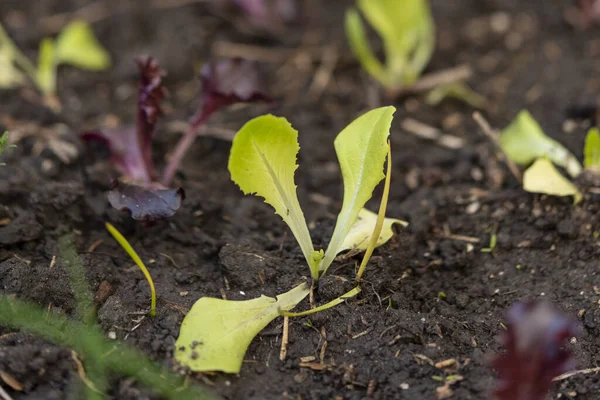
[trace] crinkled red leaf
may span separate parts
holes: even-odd
[[[192,118],[190,122],[193,126],[198,126],[205,122],[215,112],[224,107],[240,102],[269,101],[269,97],[266,93],[266,86],[259,73],[256,63],[247,60],[236,58],[238,59],[227,59],[217,62],[211,62],[204,66],[200,73],[202,84],[201,102],[198,111]]]
[[[145,56],[140,56],[135,59],[138,66],[140,74],[138,101],[137,128],[137,135],[140,149],[145,165],[152,180],[156,179],[156,174],[153,168],[152,159],[152,138],[156,130],[156,124],[159,116],[163,114],[161,107],[161,102],[168,94],[167,90],[162,83],[162,79],[165,74],[153,57]]]
[[[149,183],[151,179],[150,175],[139,145],[138,137],[134,128],[118,128],[116,129],[107,129],[99,131],[92,131],[83,133],[81,138],[87,141],[99,141],[109,148],[111,156],[111,161],[117,168],[123,177],[132,182],[145,183]]]
[[[532,301],[524,303],[518,303],[512,306],[507,313],[506,322],[507,330],[500,336],[507,352],[496,357],[492,363],[492,367],[498,371],[499,379],[494,394],[499,400],[544,400],[552,386],[552,379],[557,376],[574,368],[574,360],[569,349],[564,347],[568,339],[578,334],[579,328],[575,321],[556,309],[551,303],[543,301],[539,302]]]
[[[157,183],[153,183],[145,185],[129,184],[121,181],[115,180],[112,188],[108,195],[108,199],[111,205],[115,208],[122,211],[128,211],[133,219],[151,222],[174,215],[180,207],[185,195],[183,189],[169,189]]]

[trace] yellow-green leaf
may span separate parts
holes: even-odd
[[[547,158],[540,158],[533,163],[525,172],[523,176],[523,189],[529,192],[546,194],[556,196],[574,196],[574,203],[578,203],[581,200],[582,196],[576,186],[561,174]]]
[[[254,119],[245,124],[234,138],[228,164],[232,179],[245,194],[256,194],[264,198],[266,203],[270,204],[290,228],[301,248],[311,271],[312,277],[316,279],[318,275],[318,265],[320,258],[314,250],[304,216],[297,197],[294,173],[297,168],[296,159],[299,148],[297,137],[298,133],[285,118],[279,118],[272,115],[265,115]]]
[[[14,61],[14,56],[11,48],[7,45],[0,44],[0,88],[12,88],[24,85],[26,78],[24,74],[16,68]]]
[[[584,168],[589,169],[600,170],[600,133],[598,128],[591,128],[588,132],[585,142],[584,151]]]
[[[560,143],[546,135],[540,126],[527,110],[523,110],[518,115],[514,121],[506,128],[502,132],[499,139],[503,150],[510,159],[516,163],[522,165],[528,165],[538,158],[547,157],[557,165],[563,167],[573,178],[583,171],[581,165],[575,156]]]
[[[337,137],[334,143],[341,169],[344,183],[344,197],[342,207],[330,242],[320,267],[321,271],[326,271],[341,247],[352,226],[356,220],[360,211],[371,197],[374,189],[384,177],[383,169],[388,150],[387,141],[395,108],[388,106],[370,111],[358,118],[344,129]]]
[[[38,55],[37,83],[41,91],[45,94],[51,94],[56,92],[56,77],[55,48],[55,42],[50,38],[44,38],[40,43]]]
[[[377,221],[378,214],[364,208],[359,212],[356,222],[352,226],[338,252],[349,250],[353,254],[366,250]],[[383,245],[392,237],[394,233],[392,228],[394,224],[399,224],[405,228],[409,223],[398,219],[390,218],[384,218],[382,230],[376,243],[376,247]]]
[[[188,367],[193,371],[222,371],[228,373],[239,373],[247,349],[253,338],[273,320],[285,311],[289,311],[307,296],[309,291],[308,285],[304,283],[285,293],[280,295],[276,299],[265,296],[255,299],[243,301],[228,301],[220,299],[204,297],[198,300],[186,316],[182,324],[179,337],[175,346],[175,359],[182,365]]]
[[[67,25],[59,34],[56,41],[56,64],[70,64],[82,69],[97,71],[106,69],[111,66],[111,59],[109,54],[102,46],[96,38],[91,27],[85,22],[76,20]]]

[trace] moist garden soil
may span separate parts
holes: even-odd
[[[100,74],[61,67],[59,78],[60,115],[42,106],[32,89],[0,92],[0,124],[16,132],[32,132],[6,158],[7,166],[0,169],[0,290],[56,311],[74,315],[74,300],[57,246],[58,236],[71,231],[98,305],[98,319],[102,329],[140,349],[157,362],[173,368],[173,348],[185,313],[202,295],[240,300],[286,292],[309,275],[299,247],[278,216],[258,198],[245,197],[230,180],[227,165],[231,135],[251,118],[268,112],[288,118],[300,133],[298,190],[316,248],[326,247],[342,200],[342,184],[332,140],[350,122],[367,109],[392,103],[398,108],[392,128],[393,172],[388,215],[410,222],[386,245],[377,249],[367,270],[362,294],[326,312],[291,320],[287,358],[279,361],[283,319],[274,320],[250,345],[240,375],[194,375],[192,379],[207,385],[227,399],[433,399],[445,376],[459,374],[463,379],[450,386],[455,399],[488,399],[495,375],[487,366],[490,356],[502,349],[497,339],[505,310],[516,301],[533,297],[549,299],[580,320],[582,334],[571,344],[580,369],[597,367],[600,360],[599,262],[600,198],[589,179],[579,183],[586,187],[584,200],[575,207],[570,200],[524,193],[470,117],[474,109],[451,99],[436,107],[426,105],[420,95],[388,101],[361,70],[344,42],[343,14],[352,1],[307,1],[309,11],[303,23],[275,36],[257,32],[236,15],[209,7],[206,2],[150,1],[146,2],[61,0],[11,1],[0,3],[1,21],[19,46],[35,59],[38,40],[61,29],[75,9],[92,22],[95,33],[113,55],[114,67]],[[565,1],[431,0],[439,39],[428,73],[466,64],[475,70],[469,84],[490,101],[484,113],[495,127],[505,127],[521,109],[528,108],[546,132],[581,156],[587,121],[567,122],[566,109],[593,105],[600,87],[600,44],[597,28],[581,32],[564,21]],[[199,85],[193,71],[210,57],[240,55],[259,60],[275,99],[271,104],[236,106],[215,116],[189,153],[175,181],[187,191],[182,209],[172,218],[147,228],[110,207],[105,199],[112,171],[106,151],[78,143],[77,134],[87,129],[134,122],[137,73],[133,56],[153,54],[168,72],[169,99],[155,144],[156,162],[160,167],[179,136],[181,123],[191,114]],[[0,369],[23,385],[21,393],[8,388],[13,399],[64,399],[78,376],[69,350],[0,326]],[[131,242],[150,268],[158,291],[158,315],[154,319],[139,314],[149,307],[149,290],[143,276],[104,229],[104,221],[113,222]],[[316,288],[316,300],[323,304],[350,289],[360,256],[336,262]],[[583,373],[559,382],[553,398],[598,399],[600,391],[600,377]],[[413,118],[462,139],[457,150],[417,137],[401,128],[405,118]],[[118,399],[154,398],[150,391],[129,379],[114,377],[108,397]],[[56,154],[70,144],[79,155],[64,163]],[[498,243],[492,253],[482,251],[495,233]],[[377,209],[380,189],[368,207]],[[260,50],[246,49],[238,44],[255,45]]]

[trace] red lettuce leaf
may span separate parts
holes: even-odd
[[[551,303],[543,301],[539,302],[530,301],[513,305],[508,311],[506,319],[507,330],[500,336],[507,351],[493,360],[492,367],[498,372],[499,378],[494,394],[500,400],[544,400],[552,386],[552,379],[557,376],[574,368],[575,364],[574,360],[569,349],[564,347],[567,343],[568,339],[578,334],[578,326],[575,321],[556,309]]]
[[[149,222],[153,222],[165,218],[170,217],[176,213],[185,197],[185,193],[183,189],[170,189],[163,186],[158,183],[153,183],[145,185],[139,185],[129,184],[118,180],[114,180],[111,190],[108,195],[108,200],[113,207],[121,211],[128,211],[133,219]]]
[[[255,62],[238,58],[234,59],[227,59],[217,62],[211,62],[205,65],[199,74],[202,82],[202,90],[199,109],[189,122],[193,127],[197,127],[205,122],[212,114],[220,109],[230,105],[243,102],[266,101],[271,100],[266,93],[266,86],[261,77]]]

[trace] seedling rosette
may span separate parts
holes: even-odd
[[[244,193],[262,196],[289,227],[300,246],[312,278],[316,280],[325,275],[338,253],[351,249],[366,249],[357,277],[359,283],[374,248],[390,239],[391,225],[403,221],[384,219],[391,176],[391,154],[388,139],[394,108],[384,107],[368,112],[354,121],[339,134],[334,143],[340,164],[344,183],[344,199],[332,237],[326,251],[315,249],[296,193],[294,174],[297,168],[298,134],[286,119],[267,114],[250,121],[235,135],[229,161],[229,169],[233,180]],[[229,301],[204,297],[198,300],[184,320],[176,347],[175,357],[178,362],[194,371],[216,370],[232,373],[239,373],[246,350],[252,339],[271,321],[281,315],[294,316],[306,315],[328,309],[361,292],[359,285],[344,295],[318,307],[297,313],[289,312],[309,294],[311,288],[304,282],[289,291],[274,298],[263,296],[257,299],[242,301]],[[374,189],[386,177],[379,214],[374,218],[364,208]],[[387,175],[382,172],[387,157]]]

